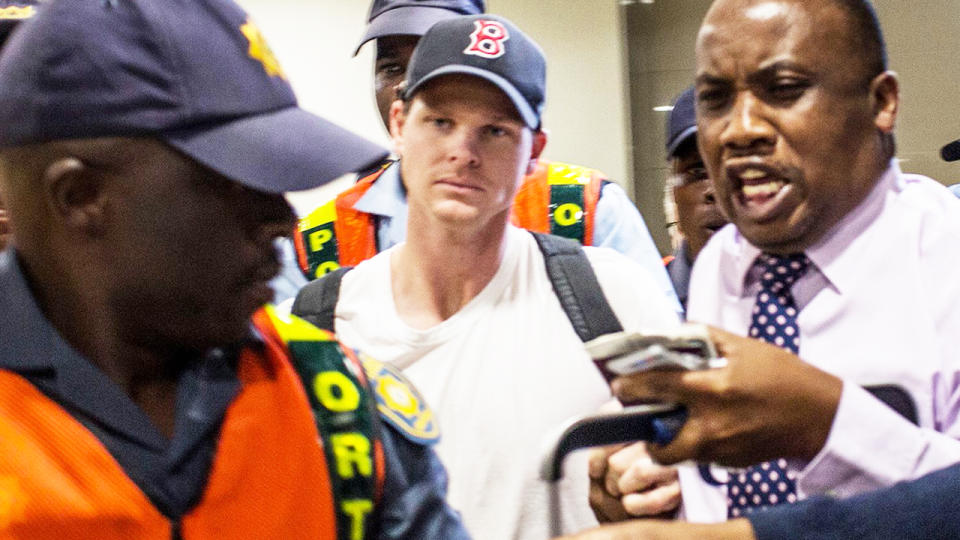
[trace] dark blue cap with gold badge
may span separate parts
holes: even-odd
[[[8,38],[13,29],[22,21],[31,17],[35,14],[40,2],[36,0],[0,0],[0,46],[2,46]]]
[[[545,100],[546,82],[546,60],[541,48],[509,20],[490,14],[458,17],[437,23],[421,38],[410,60],[403,97],[408,100],[426,83],[440,76],[454,74],[470,75],[487,80],[502,90],[512,101],[524,122],[532,129],[539,129]]]
[[[408,35],[423,36],[429,28],[438,22],[462,15],[482,14],[485,10],[484,0],[374,0],[371,6],[366,30],[354,54],[356,54],[364,44],[371,40],[393,35]]]
[[[109,136],[154,136],[226,177],[256,189],[276,193],[313,188],[348,172],[366,168],[386,155],[386,150],[300,108],[284,73],[254,22],[238,5],[228,0],[58,0],[46,3],[10,39],[0,61],[0,148],[54,140]]]

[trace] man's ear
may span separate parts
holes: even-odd
[[[45,191],[48,195],[55,214],[62,220],[66,227],[81,231],[89,235],[98,236],[105,231],[107,199],[105,191],[105,179],[76,157],[64,157],[51,162],[44,171],[42,180]]]
[[[393,142],[394,150],[395,154],[402,157],[402,134],[406,119],[405,106],[405,102],[398,99],[392,103],[390,108],[389,119],[390,134]]]
[[[531,148],[531,155],[525,175],[529,175],[533,173],[536,167],[539,158],[547,142],[547,133],[542,129],[534,132]]]
[[[899,82],[896,74],[891,71],[886,71],[876,76],[871,82],[870,89],[871,102],[875,126],[883,133],[891,133],[894,129],[899,108]]]

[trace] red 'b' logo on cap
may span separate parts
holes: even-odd
[[[475,31],[470,35],[471,39],[471,44],[462,52],[469,54],[491,59],[502,56],[505,52],[505,46],[504,42],[509,39],[509,34],[504,25],[499,22],[491,20],[475,20]]]

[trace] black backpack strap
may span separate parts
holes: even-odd
[[[302,288],[295,299],[291,310],[293,314],[305,320],[322,329],[334,332],[335,309],[338,301],[342,276],[354,267],[347,266],[338,268],[311,282]]]
[[[587,342],[601,335],[622,331],[623,327],[608,303],[587,256],[578,242],[560,237],[532,232],[544,257],[548,274],[555,292],[564,310],[581,340]]]

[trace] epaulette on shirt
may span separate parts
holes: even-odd
[[[361,353],[359,357],[375,397],[381,418],[412,442],[423,445],[432,445],[439,441],[440,432],[436,417],[420,394],[399,370],[392,366],[372,359]]]

